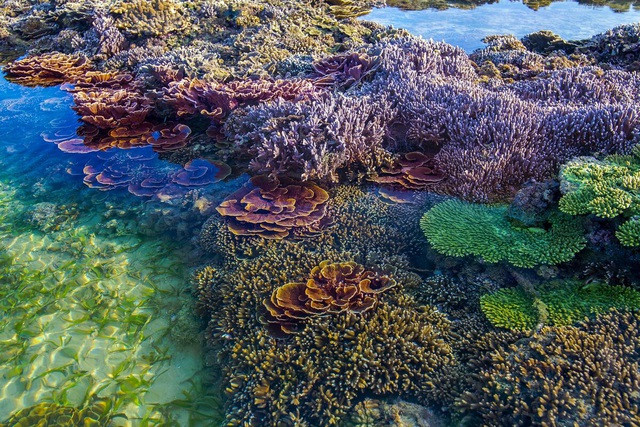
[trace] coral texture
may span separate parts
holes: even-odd
[[[317,316],[340,313],[345,311],[357,314],[361,314],[373,309],[377,301],[377,295],[395,286],[397,282],[387,276],[377,274],[354,262],[331,263],[324,261],[311,271],[307,281],[288,283],[274,290],[270,298],[265,300],[264,304],[270,314],[266,321],[275,324],[285,333],[290,333],[295,331],[298,321]]]
[[[217,211],[226,218],[229,229],[236,235],[256,235],[264,238],[279,239],[287,236],[291,233],[300,234],[307,234],[321,229],[326,224],[326,203],[329,197],[327,192],[320,187],[310,182],[299,183],[285,178],[271,178],[265,175],[260,175],[254,177],[239,190],[231,195],[218,206]]]
[[[482,423],[489,425],[507,423],[511,425],[530,423],[537,425],[558,425],[558,421],[581,425],[634,425],[640,416],[638,409],[640,401],[637,392],[640,382],[640,364],[639,341],[640,319],[637,313],[619,313],[614,311],[576,326],[545,327],[528,339],[521,340],[509,348],[498,348],[490,354],[491,363],[479,373],[474,390],[465,393],[458,402],[460,406],[479,416]]]
[[[49,53],[30,57],[15,61],[7,65],[4,69],[6,78],[10,81],[27,86],[51,86],[60,84],[66,81],[73,81],[74,78],[82,76],[91,69],[91,64],[85,56],[81,55],[71,55],[60,53]]]
[[[580,282],[551,282],[536,290],[534,294],[528,292],[521,288],[511,288],[503,289],[491,294],[483,295],[479,301],[483,312],[494,326],[515,330],[531,330],[541,323],[552,325],[567,325],[583,319],[587,316],[598,314],[615,309],[640,309],[640,293],[632,288],[615,285],[609,285],[596,283],[584,284]]]
[[[421,218],[420,226],[434,249],[444,254],[452,256],[462,256],[471,255],[480,256],[486,262],[506,261],[518,267],[531,267],[541,264],[556,264],[568,261],[585,246],[586,242],[580,222],[565,214],[557,213],[551,216],[549,220],[550,228],[530,227],[510,222],[507,216],[507,206],[495,206],[472,204],[456,200],[448,200],[433,207]]]

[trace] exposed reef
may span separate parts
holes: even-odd
[[[495,425],[618,424],[638,423],[639,280],[636,268],[640,243],[640,124],[639,25],[622,26],[587,40],[567,41],[549,32],[532,33],[521,40],[511,36],[488,36],[485,48],[468,55],[462,49],[356,19],[380,2],[363,1],[169,0],[32,2],[13,0],[0,8],[0,53],[14,52],[4,70],[7,80],[27,86],[61,86],[80,122],[65,126],[53,121],[42,137],[49,147],[80,159],[59,165],[54,176],[76,176],[89,188],[147,201],[133,220],[122,222],[127,213],[114,206],[99,219],[104,234],[122,240],[138,229],[164,229],[200,244],[202,265],[193,275],[196,309],[205,324],[209,368],[222,371],[223,409],[224,425],[383,425],[391,419]],[[18,219],[0,204],[0,213],[14,224],[28,224],[44,234],[88,241],[85,234],[70,230],[78,215],[78,204],[53,205],[41,201]],[[121,339],[141,346],[150,317],[108,289],[113,298],[83,297],[96,287],[73,287],[87,310],[100,306],[113,317],[125,313],[131,324]],[[152,310],[168,313],[173,326],[166,337],[185,345],[195,333],[191,301],[172,297]],[[134,363],[121,367],[125,381],[95,380],[117,394],[120,406],[136,406],[147,381]],[[387,1],[403,8],[473,7],[486,1]],[[33,415],[83,412],[68,405],[45,405],[13,414],[34,423]],[[20,362],[29,355],[19,333],[4,342]],[[35,281],[41,273],[15,269],[6,266],[16,280]],[[526,1],[533,9],[550,3]],[[28,335],[36,325],[19,325]],[[79,365],[78,352],[66,351]]]

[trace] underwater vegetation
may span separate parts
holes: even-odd
[[[640,146],[636,146],[630,155],[622,156],[608,156],[600,161],[594,158],[578,158],[564,165],[561,172],[561,188],[563,195],[559,202],[559,206],[562,211],[572,215],[579,215],[592,214],[601,218],[614,218],[621,217],[627,219],[619,227],[616,235],[622,244],[626,246],[640,246],[640,223],[639,219],[640,211]]]
[[[574,281],[567,282],[550,282],[529,292],[521,287],[501,289],[491,294],[483,295],[480,299],[481,309],[491,323],[496,326],[513,330],[533,330],[538,324],[557,325],[570,325],[588,316],[603,313],[614,309],[623,310],[636,310],[640,308],[640,292],[632,288],[622,286],[597,283],[586,284]]]
[[[506,261],[518,267],[531,267],[541,264],[556,264],[570,260],[587,244],[580,222],[565,214],[555,213],[550,216],[548,227],[528,226],[509,219],[507,206],[473,204],[456,200],[449,200],[438,204],[425,213],[420,221],[420,225],[429,242],[434,249],[444,254],[457,257],[469,255],[479,256],[486,262]]]

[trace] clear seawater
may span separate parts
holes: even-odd
[[[103,191],[87,187],[83,182],[82,167],[100,156],[121,156],[134,167],[141,156],[147,159],[145,166],[157,170],[173,170],[180,167],[158,159],[149,147],[127,151],[113,149],[105,152],[67,153],[60,150],[55,142],[75,136],[77,116],[71,109],[72,97],[58,88],[24,88],[0,79],[0,420],[6,420],[11,413],[41,402],[79,406],[107,396],[122,416],[115,419],[116,425],[137,425],[175,420],[181,426],[202,419],[214,420],[219,402],[215,387],[205,388],[207,382],[215,380],[203,366],[203,349],[190,288],[191,268],[199,262],[188,230],[198,230],[198,220],[189,218],[182,200],[166,202],[144,200],[124,190]]]
[[[507,0],[501,0],[496,3],[482,5],[472,9],[450,8],[446,10],[429,9],[410,11],[392,7],[377,8],[361,19],[405,29],[413,34],[459,46],[469,52],[484,47],[482,40],[486,36],[498,34],[512,34],[519,38],[536,31],[549,30],[568,40],[578,40],[587,38],[620,25],[640,22],[640,11],[631,7],[625,12],[618,12],[606,6],[594,6],[582,4],[572,1],[562,1],[554,2],[547,6],[534,10],[519,2]]]

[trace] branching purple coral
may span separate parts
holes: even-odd
[[[434,169],[446,178],[433,186],[435,190],[477,201],[491,201],[510,199],[524,183],[531,180],[545,180],[555,175],[560,164],[575,155],[624,152],[640,140],[640,77],[628,72],[590,67],[575,67],[552,72],[540,71],[535,78],[508,84],[500,81],[481,82],[472,62],[463,51],[448,45],[412,38],[401,38],[377,44],[370,54],[379,57],[379,66],[367,81],[345,94],[330,92],[301,103],[272,103],[246,109],[232,116],[224,131],[235,143],[235,148],[252,158],[252,169],[263,173],[292,174],[302,178],[337,181],[339,176],[355,177],[365,173],[374,173],[401,153],[411,152],[434,153]]]
[[[246,116],[238,116],[224,127],[227,137],[234,139],[237,150],[247,152],[253,159],[250,165],[253,171],[287,175],[297,175],[304,179],[318,179],[335,182],[339,181],[339,173],[348,171],[354,175],[390,162],[391,156],[383,147],[387,127],[395,112],[385,99],[373,99],[367,96],[352,97],[326,94],[306,102],[278,102],[250,109]]]

